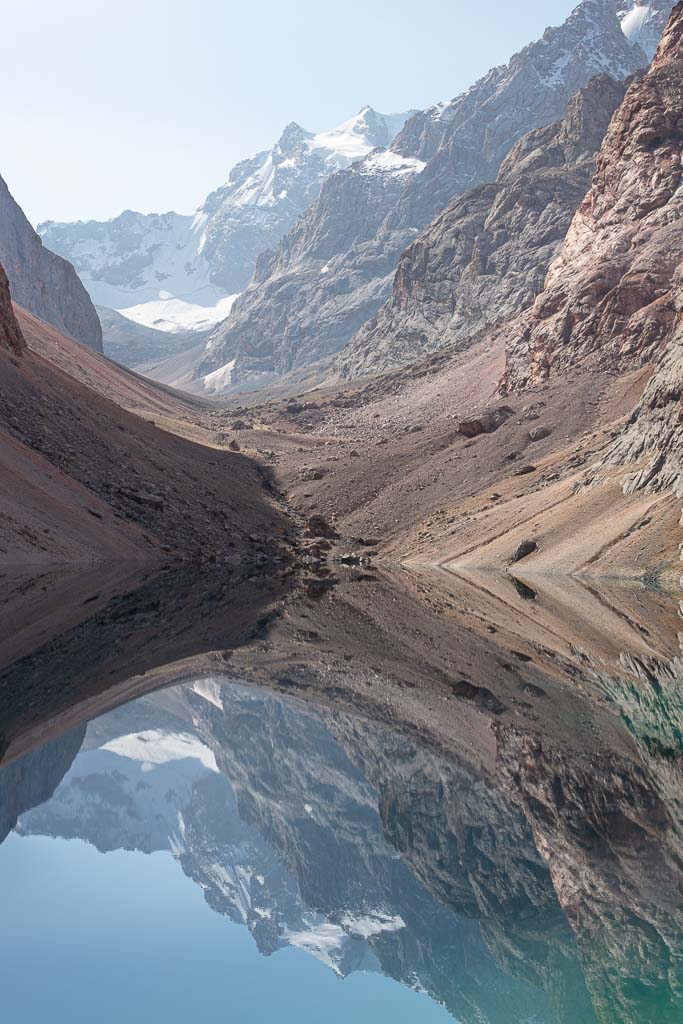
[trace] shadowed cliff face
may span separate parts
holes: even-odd
[[[9,288],[9,283],[4,268],[0,264],[0,344],[15,355],[20,355],[26,347],[25,341],[18,324],[13,310]]]
[[[17,824],[18,818],[32,808],[44,803],[51,798],[81,748],[85,735],[85,726],[79,726],[28,754],[23,758],[0,770],[0,844]]]
[[[584,592],[585,622],[580,621],[581,595],[558,605],[540,590],[526,595],[526,614],[509,616],[489,579],[479,601],[480,623],[460,633],[459,614],[448,613],[446,638],[441,640],[437,580],[429,580],[430,615],[413,606],[414,640],[406,633],[393,665],[391,647],[378,641],[384,599],[394,623],[404,620],[401,591],[354,592],[352,585],[317,601],[300,596],[306,631],[302,632],[294,604],[245,650],[211,661],[193,675],[193,662],[138,679],[123,697],[181,677],[192,681],[116,707],[116,696],[105,694],[107,713],[90,724],[80,753],[50,802],[26,814],[24,808],[47,797],[68,765],[71,740],[6,766],[0,786],[26,779],[17,808],[21,832],[84,838],[101,850],[167,851],[201,888],[211,908],[248,928],[264,954],[293,945],[317,957],[342,976],[357,970],[380,971],[439,1000],[464,1024],[540,1021],[544,1024],[676,1024],[681,1012],[683,911],[681,907],[683,668],[676,606],[641,591]],[[133,667],[129,619],[99,615],[98,634],[103,640],[112,626],[119,655]],[[72,696],[88,705],[84,664],[77,663],[78,634],[68,639],[77,670]],[[39,700],[39,658],[17,661],[18,678],[33,678],[32,700]],[[219,641],[221,609],[202,624],[205,645]],[[159,632],[161,620],[140,606],[142,635]],[[423,636],[428,651],[438,640],[443,667],[418,653]],[[474,600],[471,586],[449,605],[465,608]],[[112,675],[112,656],[94,665],[95,675]],[[64,699],[59,716],[68,725],[79,721]],[[418,715],[435,702],[438,712],[430,719]],[[92,635],[85,630],[80,641],[92,652]],[[280,692],[243,686],[244,679]],[[177,651],[193,649],[186,635]]]
[[[42,242],[11,195],[4,180],[0,178],[0,259],[5,267],[15,302],[76,340],[98,352],[102,352],[102,329],[94,306],[71,264],[42,246]]]

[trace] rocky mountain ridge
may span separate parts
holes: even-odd
[[[234,295],[243,289],[252,275],[259,254],[274,246],[318,195],[325,178],[377,148],[387,148],[410,114],[383,115],[366,106],[354,118],[327,132],[313,133],[294,123],[287,126],[274,147],[238,164],[231,172],[227,183],[209,195],[193,216],[170,213],[148,215],[128,210],[108,222],[89,221],[73,223],[45,222],[37,228],[45,243],[73,262],[95,304],[123,313],[133,324],[173,333],[211,329],[229,314]],[[138,344],[144,347],[144,338],[139,331]]]
[[[569,99],[595,75],[605,73],[620,81],[647,65],[648,57],[635,38],[628,40],[618,16],[625,6],[612,0],[584,0],[561,27],[548,29],[542,38],[514,56],[508,65],[494,70],[459,98],[411,117],[379,165],[371,158],[328,180],[322,194],[273,254],[263,257],[246,292],[241,296],[227,321],[216,329],[198,372],[200,376],[236,358],[231,380],[236,384],[253,386],[339,350],[389,297],[399,256],[412,240],[455,196],[481,182],[494,180],[505,157],[523,134],[563,118]]]
[[[448,345],[468,344],[491,325],[498,324],[530,304],[542,289],[549,266],[561,246],[576,209],[591,184],[596,155],[613,114],[625,95],[625,87],[603,74],[594,79],[570,101],[565,119],[523,136],[503,162],[496,181],[466,192],[452,203],[402,254],[395,277],[392,297],[341,352],[336,364],[344,376],[353,377],[415,362],[422,355]]]
[[[45,247],[11,194],[4,180],[0,177],[0,262],[4,266],[14,301],[82,344],[98,352],[102,352],[102,330],[95,308],[71,264]]]

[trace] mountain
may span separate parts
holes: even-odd
[[[603,74],[594,79],[571,100],[564,120],[526,134],[508,154],[494,183],[482,185],[459,196],[402,254],[395,277],[392,297],[341,352],[336,363],[344,376],[352,377],[413,363],[422,355],[448,345],[468,344],[490,326],[501,322],[530,304],[542,289],[548,268],[559,250],[575,212],[590,185],[599,148],[613,114],[625,95],[625,87]]]
[[[318,196],[323,181],[334,172],[363,157],[376,148],[387,149],[412,112],[383,116],[367,105],[353,118],[331,131],[315,134],[294,123],[288,125],[273,149],[237,165],[230,174],[228,183],[210,195],[197,214],[202,233],[202,252],[212,268],[212,279],[230,292],[241,292],[249,282],[260,254],[274,247]]]
[[[390,296],[395,270],[402,252],[455,196],[480,183],[495,180],[503,160],[523,134],[563,118],[570,99],[595,76],[604,73],[619,81],[647,65],[648,59],[636,36],[628,40],[618,16],[629,18],[617,0],[584,0],[561,27],[548,29],[540,40],[526,47],[505,66],[496,68],[458,98],[412,116],[382,158],[371,156],[329,179],[317,200],[274,252],[260,258],[253,280],[237,302],[230,317],[210,337],[206,357],[197,372],[200,376],[235,359],[232,383],[252,386],[338,351]],[[659,13],[672,4],[652,4]]]
[[[86,346],[98,352],[102,352],[102,330],[95,308],[71,264],[45,247],[11,194],[4,180],[0,176],[0,262],[4,266],[14,300],[29,311]]]
[[[622,372],[651,362],[655,373],[616,450],[630,459],[651,455],[650,466],[637,479],[639,486],[681,484],[680,429],[681,371],[680,367],[681,255],[683,248],[683,170],[683,4],[677,4],[648,75],[631,86],[606,135],[599,157],[592,187],[576,213],[559,256],[550,269],[544,290],[528,313],[504,332],[507,354],[505,387],[508,392],[531,386],[583,365],[597,373]]]
[[[249,282],[259,254],[276,244],[317,197],[325,178],[375,149],[389,145],[410,114],[382,115],[365,106],[356,117],[329,131],[315,134],[293,123],[287,127],[273,148],[235,166],[226,184],[211,194],[193,216],[170,213],[146,215],[128,210],[108,222],[89,221],[73,223],[45,222],[37,228],[45,243],[73,262],[95,304],[120,312],[136,324],[168,332],[202,331],[213,327],[229,313],[235,295]]]
[[[110,221],[67,223],[46,222],[37,227],[44,242],[73,262],[89,294],[97,305],[124,312],[128,319],[142,326],[173,332],[212,327],[229,312],[233,299],[211,280],[211,269],[201,252],[201,235],[196,217],[171,213],[147,215],[128,210]]]

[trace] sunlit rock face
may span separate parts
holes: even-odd
[[[661,357],[677,321],[676,300],[673,287],[683,241],[682,194],[683,103],[680,98],[683,81],[683,10],[678,4],[668,24],[656,56],[646,76],[631,86],[606,135],[598,157],[593,186],[576,213],[558,258],[551,267],[544,288],[530,312],[504,331],[508,353],[506,384],[511,388],[535,384],[571,364],[624,370]]]

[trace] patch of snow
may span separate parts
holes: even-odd
[[[106,743],[101,750],[150,766],[157,766],[177,761],[190,760],[199,761],[208,771],[219,772],[214,753],[191,734],[165,732],[158,730],[149,730],[118,737]]]
[[[653,12],[651,5],[636,2],[632,8],[620,12],[620,23],[625,36],[632,45],[636,45],[640,36],[650,19]]]
[[[355,917],[348,915],[342,919],[342,924],[345,930],[351,935],[367,939],[382,933],[390,933],[399,931],[407,926],[400,916],[389,916],[379,911],[365,916]]]
[[[561,55],[553,65],[544,79],[542,79],[541,84],[549,87],[560,86],[564,84],[564,71],[571,62],[573,55],[570,51]]]
[[[389,150],[385,150],[367,157],[362,166],[363,173],[372,172],[388,173],[401,176],[420,173],[427,164],[416,158],[401,156]]]
[[[192,687],[193,692],[220,710],[224,710],[224,705],[221,696],[221,686],[215,679],[203,679],[195,682]]]
[[[236,360],[234,359],[223,366],[201,378],[201,383],[205,392],[209,394],[218,394],[230,386],[232,373]]]
[[[312,926],[309,930],[294,932],[286,930],[285,937],[290,945],[302,949],[332,969],[335,973],[340,974],[339,968],[335,960],[335,953],[338,958],[348,937],[345,931],[338,925],[328,922],[323,922]]]
[[[193,301],[186,297],[163,298],[116,310],[123,316],[140,325],[171,333],[209,330],[228,317],[238,296],[237,294],[225,296],[216,299],[217,290],[209,293],[207,304],[196,301],[201,295],[192,295]]]

